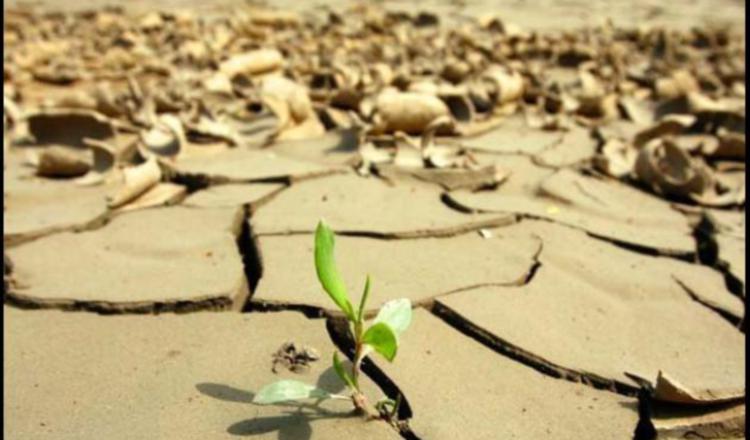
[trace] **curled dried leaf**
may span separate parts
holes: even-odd
[[[145,162],[139,165],[123,169],[122,181],[121,184],[114,194],[107,197],[108,207],[112,209],[118,208],[136,199],[157,184],[161,179],[162,174],[161,169],[155,157],[151,157]]]
[[[159,182],[148,189],[143,193],[132,200],[116,209],[119,212],[124,212],[158,206],[173,205],[181,202],[187,196],[187,190],[185,186],[168,182]]]
[[[488,91],[490,96],[496,105],[500,105],[505,104],[519,100],[523,96],[524,90],[524,82],[522,77],[517,71],[511,70],[498,66],[492,66],[485,71],[482,77],[488,84]]]
[[[38,156],[36,174],[45,177],[61,177],[65,178],[81,176],[88,172],[91,168],[91,160],[79,151],[68,148],[53,146],[44,149]]]
[[[613,177],[622,178],[630,174],[633,170],[639,153],[629,144],[618,139],[614,138],[606,141],[601,149],[601,154],[596,157],[594,162],[598,169]]]
[[[657,193],[686,198],[691,194],[700,194],[704,192],[709,183],[704,173],[699,172],[698,166],[685,151],[681,149],[672,142],[667,140],[654,140],[641,149],[635,164],[635,174],[642,181],[647,184]]]
[[[720,393],[715,390],[709,390],[691,389],[680,383],[673,377],[659,370],[654,386],[653,397],[657,400],[667,402],[692,405],[706,405],[742,399],[745,394],[744,389],[730,390],[722,390]]]
[[[436,96],[422,93],[402,92],[383,92],[377,97],[375,105],[375,126],[372,134],[383,133],[392,133],[396,131],[402,131],[408,134],[421,134],[433,120],[442,116],[449,116],[450,112],[448,106]]]
[[[141,133],[141,139],[148,150],[161,156],[167,156],[172,157],[177,156],[186,143],[186,137],[182,122],[177,116],[170,114],[164,114],[159,116],[155,124],[151,129]]]
[[[240,54],[234,55],[219,65],[219,71],[231,78],[235,77],[242,74],[247,75],[256,75],[270,72],[281,68],[284,60],[282,55],[277,49],[258,49]]]
[[[288,140],[310,138],[322,135],[326,130],[318,118],[305,87],[287,78],[279,76],[270,76],[263,80],[261,88],[261,99],[263,103],[276,117],[278,121],[276,130],[272,136],[273,140]]]
[[[664,136],[680,134],[695,123],[696,117],[692,115],[684,115],[672,114],[663,118],[653,125],[636,133],[633,143],[636,148],[640,148],[650,141]]]
[[[449,93],[447,94],[441,94],[440,98],[445,102],[448,107],[453,118],[456,122],[467,123],[471,123],[476,117],[476,113],[474,105],[471,99],[467,94],[457,93]]]
[[[197,123],[188,125],[188,130],[191,135],[197,135],[200,137],[207,138],[209,142],[217,140],[225,142],[233,146],[240,144],[240,136],[231,125],[218,121],[209,118],[204,116],[199,119]]]
[[[105,175],[113,169],[116,161],[115,154],[115,148],[104,142],[94,139],[84,138],[84,143],[89,147],[93,154],[93,164],[91,168],[87,173],[76,180],[75,183],[82,186],[88,186],[100,184],[104,181]]]

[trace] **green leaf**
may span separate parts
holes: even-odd
[[[398,343],[396,334],[390,326],[382,321],[373,325],[364,333],[362,341],[371,347],[383,356],[389,361],[393,361],[396,355]]]
[[[373,322],[376,323],[386,323],[394,332],[398,337],[407,329],[411,322],[412,314],[411,303],[409,299],[403,298],[400,299],[389,301],[382,306]]]
[[[366,305],[367,300],[369,296],[371,281],[368,273],[366,280],[362,297],[360,301],[358,312],[358,322],[363,322],[364,312]]]
[[[393,399],[388,398],[384,398],[375,403],[375,407],[378,411],[380,413],[386,412],[387,413],[391,413],[388,409],[388,407],[392,408],[394,407],[396,403]]]
[[[338,352],[334,351],[333,356],[333,363],[334,369],[337,374],[342,381],[353,390],[356,390],[357,388],[354,383],[353,380],[350,376],[346,371],[338,356]]]
[[[401,401],[401,394],[398,394],[396,400],[391,399],[386,397],[382,399],[375,404],[375,407],[380,414],[386,413],[391,419],[395,418],[399,408]]]
[[[325,399],[333,397],[326,391],[305,383],[293,380],[282,380],[265,386],[253,397],[253,403],[260,404],[271,404],[279,402],[312,398],[319,399]]]
[[[331,298],[350,320],[355,320],[353,307],[348,297],[345,286],[336,268],[334,257],[334,232],[321,220],[317,227],[315,237],[315,263],[317,275],[321,284]]]

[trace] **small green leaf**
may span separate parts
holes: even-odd
[[[379,413],[385,415],[391,419],[395,419],[401,402],[401,394],[398,394],[396,400],[391,399],[386,397],[377,402],[375,406]]]
[[[293,380],[282,380],[265,386],[253,397],[253,403],[260,404],[271,404],[285,401],[305,399],[309,398],[322,399],[332,398],[331,394],[314,386],[301,382]]]
[[[399,336],[407,329],[411,322],[412,314],[411,304],[410,300],[406,298],[389,301],[382,306],[373,322],[376,323],[382,322],[388,324],[397,336]]]
[[[365,333],[362,340],[364,343],[370,346],[389,361],[393,361],[396,355],[398,343],[396,334],[390,326],[383,322],[379,322],[372,325]]]
[[[393,400],[389,398],[384,398],[375,403],[375,407],[378,411],[380,413],[389,413],[388,407],[394,408],[396,402]]]
[[[317,275],[320,282],[323,287],[337,306],[342,310],[349,319],[353,321],[355,318],[353,307],[348,297],[345,286],[336,268],[334,256],[334,232],[321,220],[317,227],[315,237],[315,263]]]
[[[363,322],[364,312],[366,305],[367,300],[369,296],[371,282],[369,273],[366,278],[364,289],[360,303],[358,311],[358,322]]]
[[[342,381],[353,390],[356,390],[357,388],[354,384],[353,380],[350,376],[346,371],[338,356],[338,353],[334,351],[333,356],[333,363],[334,369],[337,374]]]

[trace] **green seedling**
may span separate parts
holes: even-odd
[[[349,395],[330,393],[317,387],[295,380],[282,380],[265,386],[255,395],[253,402],[257,404],[272,404],[287,401],[309,399],[323,400],[328,399],[342,399],[351,400],[356,410],[370,417],[380,417],[393,421],[401,400],[383,399],[374,404],[372,411],[360,386],[361,366],[363,359],[374,351],[381,355],[390,362],[394,360],[398,350],[399,337],[411,323],[411,303],[409,299],[399,299],[387,302],[381,308],[373,321],[367,325],[364,315],[372,284],[368,274],[358,306],[356,310],[349,298],[345,285],[335,265],[334,252],[334,233],[322,220],[317,227],[315,235],[315,266],[318,278],[325,291],[348,320],[355,343],[355,350],[353,364],[349,370],[341,361],[338,352],[333,352],[332,361],[334,370],[350,392]]]

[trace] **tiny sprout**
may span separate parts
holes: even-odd
[[[360,387],[361,366],[363,359],[373,351],[381,355],[390,362],[394,360],[398,350],[399,337],[408,327],[411,321],[411,301],[405,298],[385,302],[369,326],[365,322],[364,315],[371,288],[371,278],[367,276],[358,308],[355,310],[350,300],[344,283],[335,265],[334,252],[335,237],[333,231],[321,220],[316,228],[314,257],[316,272],[323,289],[342,312],[351,325],[355,343],[355,352],[352,366],[349,372],[340,359],[338,352],[333,352],[332,361],[334,370],[350,392],[349,396],[330,393],[317,387],[293,380],[282,380],[265,386],[255,395],[253,402],[257,404],[270,404],[292,400],[313,399],[321,400],[330,399],[349,399],[357,410],[371,417],[380,417],[392,422],[398,410],[400,400],[383,399],[374,405],[374,411],[370,410],[365,396]]]

